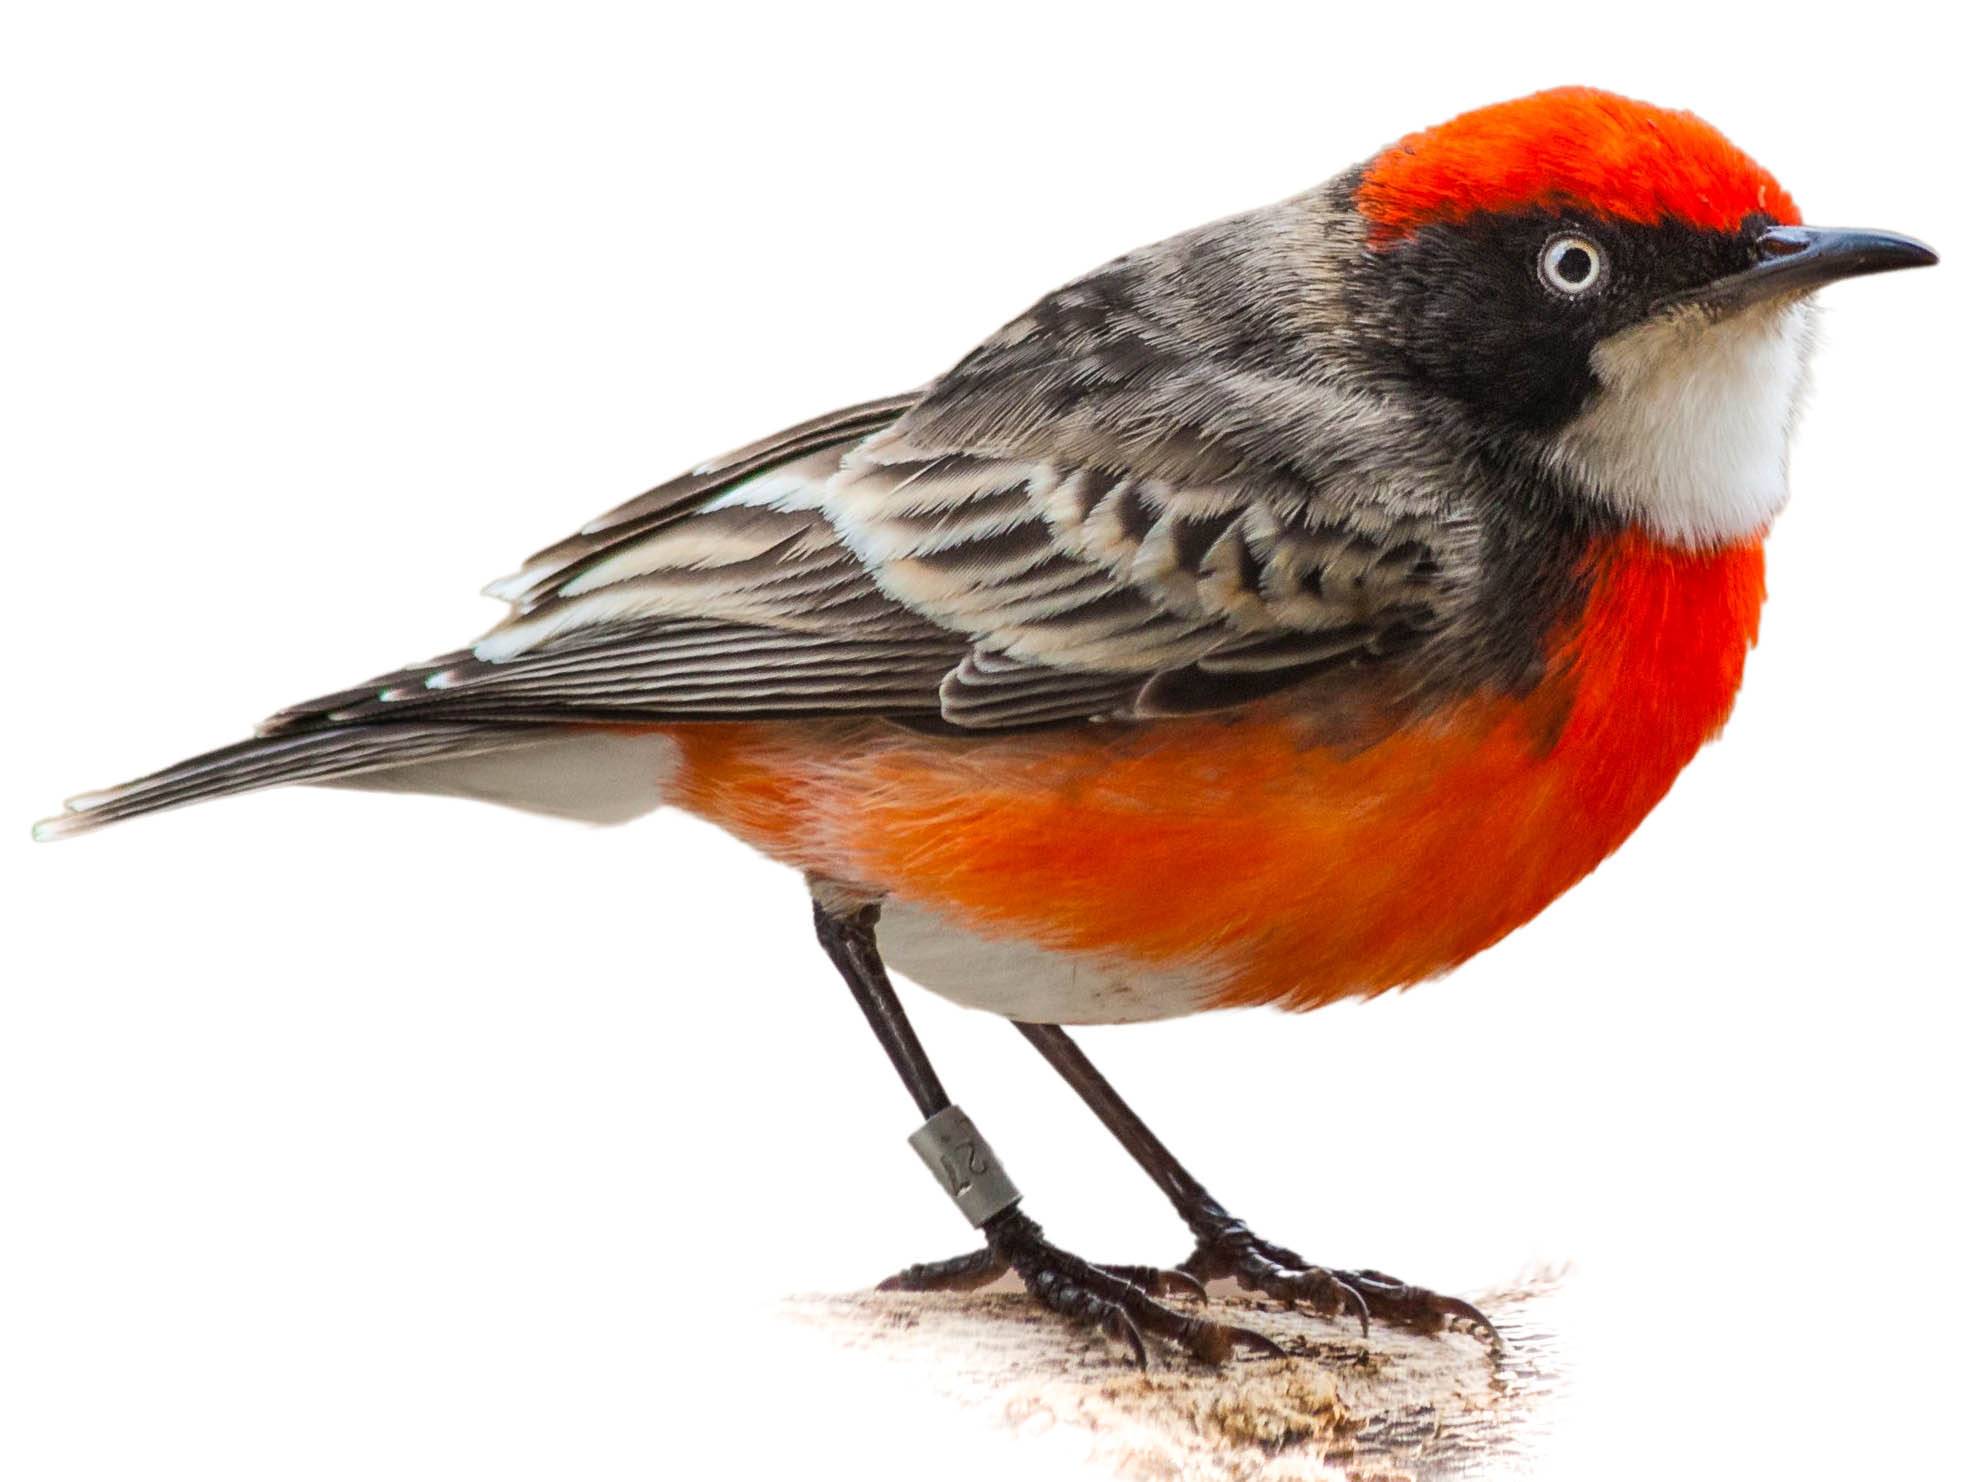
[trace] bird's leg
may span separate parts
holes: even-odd
[[[1017,1208],[1019,1194],[972,1123],[948,1098],[890,984],[876,942],[877,904],[838,904],[819,898],[814,909],[818,939],[846,981],[926,1121],[911,1143],[986,1240],[986,1249],[956,1260],[912,1268],[884,1284],[889,1289],[972,1288],[1013,1269],[1034,1299],[1073,1321],[1095,1326],[1124,1345],[1143,1366],[1150,1342],[1169,1344],[1208,1362],[1221,1362],[1239,1347],[1280,1354],[1281,1350],[1263,1334],[1174,1312],[1155,1299],[1156,1273],[1139,1272],[1141,1279],[1090,1264],[1044,1240],[1040,1227]],[[1198,1292],[1198,1283],[1179,1278]]]
[[[1366,1332],[1373,1317],[1425,1333],[1451,1325],[1469,1326],[1495,1346],[1501,1338],[1484,1314],[1469,1303],[1419,1288],[1377,1271],[1329,1269],[1308,1262],[1295,1252],[1262,1239],[1224,1208],[1175,1158],[1059,1026],[1021,1023],[1015,1026],[1051,1063],[1167,1196],[1198,1241],[1179,1269],[1202,1282],[1230,1276],[1243,1287],[1293,1304],[1302,1302],[1327,1315],[1343,1312],[1355,1317]]]

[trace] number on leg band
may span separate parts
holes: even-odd
[[[1020,1194],[973,1123],[958,1106],[951,1105],[938,1112],[909,1138],[911,1145],[969,1221],[977,1228],[999,1213],[1018,1202]]]

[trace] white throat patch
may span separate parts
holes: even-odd
[[[1659,317],[1614,335],[1597,346],[1591,359],[1600,387],[1589,407],[1559,433],[1553,454],[1576,476],[1621,512],[1676,544],[1698,548],[1746,539],[1766,530],[1787,499],[1788,449],[1814,337],[1812,306],[1803,299],[1761,306],[1715,321],[1698,312]]]

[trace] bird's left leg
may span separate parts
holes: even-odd
[[[1295,1252],[1262,1239],[1220,1205],[1159,1140],[1058,1025],[1019,1023],[1015,1026],[1072,1087],[1168,1197],[1197,1240],[1195,1249],[1179,1268],[1202,1282],[1230,1276],[1246,1289],[1294,1303],[1304,1302],[1323,1312],[1354,1314],[1366,1332],[1373,1317],[1427,1333],[1452,1325],[1470,1326],[1495,1346],[1501,1341],[1484,1313],[1465,1301],[1409,1285],[1379,1271],[1330,1269],[1309,1263]]]

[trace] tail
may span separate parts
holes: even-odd
[[[255,738],[194,757],[123,785],[69,799],[63,814],[34,825],[34,838],[45,841],[70,837],[122,820],[220,796],[297,783],[332,783],[434,762],[450,762],[541,745],[568,733],[562,727],[407,722],[334,727]]]

